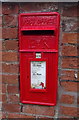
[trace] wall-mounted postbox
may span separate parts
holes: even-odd
[[[58,46],[59,28],[59,22],[60,20],[59,13],[53,12],[45,13],[24,13],[20,14],[19,19],[19,40],[20,64],[20,98],[22,103],[34,104],[47,105],[56,105],[57,86],[58,67]]]

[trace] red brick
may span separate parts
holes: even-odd
[[[7,64],[3,63],[2,66],[3,69],[2,70],[3,72],[8,73],[16,73],[17,75],[19,67],[18,64],[13,64],[5,63]]]
[[[79,5],[77,3],[74,7],[73,5],[71,6],[64,6],[63,12],[62,15],[65,16],[70,17],[74,17],[79,16],[79,12],[78,14],[79,9]]]
[[[2,16],[0,16],[0,27],[2,27]]]
[[[6,112],[2,112],[2,116],[3,120],[5,118],[7,118],[7,113]]]
[[[0,120],[2,120],[2,113],[0,111]]]
[[[28,115],[18,114],[12,113],[8,113],[8,118],[30,118],[28,119],[33,118],[34,118],[36,117]]]
[[[3,27],[6,26],[4,27],[9,26],[7,27],[17,26],[17,21],[18,23],[17,18],[17,16],[15,15],[4,15],[3,18]]]
[[[2,110],[2,102],[0,102],[0,113]]]
[[[25,113],[36,114],[50,116],[54,116],[54,111],[55,113],[54,108],[55,107],[51,107],[47,106],[49,107],[45,106],[41,106],[31,105],[27,105],[23,107],[23,112]]]
[[[7,102],[7,98],[6,94],[2,94],[2,101],[3,103]]]
[[[7,114],[4,112],[2,112],[2,118],[7,118]]]
[[[68,57],[66,58],[62,58],[62,68],[79,68],[79,65],[78,58],[72,58]]]
[[[11,61],[18,61],[18,54],[15,52],[2,52],[2,60],[7,62],[8,60],[8,62]]]
[[[2,82],[6,84],[18,84],[18,75],[2,75]]]
[[[74,19],[70,18],[66,19],[68,18],[63,18],[62,23],[62,30],[65,32],[78,32],[78,29],[79,23],[78,19],[77,19],[72,18]]]
[[[15,103],[19,102],[19,98],[16,94],[14,95],[8,95],[8,101],[14,103]]]
[[[23,113],[37,114],[36,113],[36,109],[37,105],[35,108],[35,105],[25,105],[27,106],[23,106]]]
[[[2,85],[2,72],[0,75],[0,82]],[[1,87],[1,86],[0,85],[0,87]]]
[[[79,95],[77,98],[77,104],[79,104]]]
[[[2,93],[6,93],[6,84],[2,84]],[[1,84],[0,83],[0,85],[1,85]]]
[[[18,35],[17,30],[17,28],[3,28],[2,31],[2,38],[4,39],[8,39],[11,38],[9,39],[17,38],[17,33]]]
[[[3,46],[3,50],[18,50],[18,41],[16,40],[5,40],[5,42],[4,40],[2,44],[3,44],[2,48]]]
[[[67,91],[78,92],[79,91],[78,88],[79,83],[75,82],[71,82],[67,81],[68,82],[61,82],[61,85],[65,91]]]
[[[43,11],[43,10],[47,11],[48,9],[53,10],[51,9],[55,10],[58,10],[58,5],[56,2],[54,3],[55,2],[51,3],[47,4],[49,3],[42,3],[44,2],[40,3],[42,2],[36,3],[34,3],[30,2],[32,3],[28,3],[24,4],[26,3],[21,3],[20,6],[20,10],[21,12],[34,11]]]
[[[20,112],[20,105],[18,104],[10,104],[7,103],[3,104],[3,111],[10,112]]]
[[[2,15],[2,3],[1,1],[0,8],[0,15]]]
[[[36,114],[44,115],[48,116],[46,115],[50,116],[54,116],[55,112],[54,107],[46,107],[40,106],[42,107],[38,106],[36,110]],[[42,110],[42,111],[41,112],[41,110]]]
[[[0,52],[2,49],[2,40],[0,40]],[[1,56],[0,57],[1,60]],[[0,54],[1,55],[1,52]]]
[[[2,39],[2,28],[0,28],[0,39]]]
[[[0,103],[2,100],[2,94],[0,94]]]
[[[2,113],[0,111],[0,120],[2,120]]]
[[[69,104],[73,104],[74,102],[74,98],[75,100],[74,96],[69,95],[65,95],[65,94],[61,96],[60,102],[62,103]]]
[[[73,70],[62,70],[61,73],[60,79],[63,80],[77,80],[77,77],[76,79],[75,74],[77,74],[77,72]]]
[[[67,115],[75,117],[78,117],[78,109],[75,107],[67,107],[61,106],[60,108],[61,114]]]
[[[2,83],[0,83],[0,93],[2,93]]]
[[[2,53],[0,51],[0,73],[3,73],[2,72]],[[2,81],[2,76],[0,76],[0,84]],[[1,75],[2,75],[3,74],[1,74]]]
[[[65,43],[71,43],[76,44],[78,39],[79,33],[63,33],[63,37],[62,42]]]
[[[77,50],[77,46],[63,46],[62,49],[62,56],[78,56]]]
[[[19,90],[19,87],[18,86],[8,85],[7,88],[8,93],[10,93],[15,94],[13,93],[18,94]]]
[[[19,9],[18,6],[18,4],[17,3],[13,3],[9,2],[10,3],[5,2],[7,3],[3,3],[2,6],[2,13],[5,14],[17,14]]]
[[[2,73],[2,63],[1,62],[2,62],[2,57],[0,58],[0,73]],[[0,54],[1,56],[2,54]],[[1,80],[3,80],[1,79]],[[0,52],[1,53],[1,52]],[[0,82],[1,82],[1,81]]]

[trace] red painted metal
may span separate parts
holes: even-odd
[[[45,13],[23,13],[19,15],[19,43],[20,61],[20,99],[22,103],[36,104],[54,106],[52,105],[56,105],[57,87],[58,69],[58,45],[60,21],[60,17],[59,13],[55,12],[49,12]],[[46,63],[46,88],[44,89],[35,89],[31,88],[31,61],[45,61]],[[40,58],[36,58],[36,53],[40,53],[41,55],[41,57]],[[44,87],[44,85],[45,84],[41,83],[42,87]]]

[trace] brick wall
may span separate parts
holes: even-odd
[[[79,7],[78,3],[51,3],[18,3],[13,3],[7,2],[9,3],[4,2],[3,4],[2,2],[2,13],[0,13],[0,22],[2,16],[2,50],[3,48],[2,57],[2,73],[3,71],[2,80],[2,92],[0,95],[2,95],[2,110],[3,112],[2,117],[5,118],[35,118],[35,120],[38,120],[38,118],[61,118],[59,119],[66,118],[77,118],[79,117],[77,104],[79,104],[79,97],[77,93],[79,92],[78,88],[77,87],[79,83],[78,75],[79,65],[79,56],[78,52],[79,48],[79,36],[78,38],[79,32],[79,26],[78,28],[79,22],[79,18],[78,20],[79,14]],[[58,90],[57,105],[53,107],[51,106],[46,106],[34,105],[24,104],[20,103],[19,92],[19,62],[18,45],[19,47],[18,40],[18,15],[21,13],[26,12],[24,13],[31,12],[49,12],[51,11],[55,11],[60,13],[61,19],[59,46],[59,64],[58,71],[59,69],[58,80]],[[1,25],[0,28],[1,30]]]

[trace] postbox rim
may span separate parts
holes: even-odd
[[[34,15],[38,16],[42,15],[40,16],[44,15],[42,16],[46,15],[50,16],[48,15],[55,15],[53,14],[60,16],[59,12],[33,12],[29,13],[21,13],[18,15],[22,16],[26,15],[27,16],[36,16]]]

